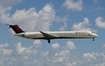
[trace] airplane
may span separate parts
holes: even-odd
[[[10,29],[11,27],[15,33],[14,35],[20,37],[30,39],[44,39],[48,41],[48,43],[52,42],[49,40],[54,39],[70,39],[68,38],[73,39],[86,38],[93,38],[93,42],[94,40],[94,38],[98,37],[98,35],[90,31],[46,31],[32,32],[26,32],[21,29],[18,25],[12,25],[8,24]]]

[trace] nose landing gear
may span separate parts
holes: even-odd
[[[94,42],[94,37],[93,40]]]

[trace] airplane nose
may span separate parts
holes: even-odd
[[[95,36],[96,37],[98,37],[97,33]]]
[[[94,37],[98,37],[98,35],[97,34],[93,34]]]

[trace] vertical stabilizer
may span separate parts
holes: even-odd
[[[9,25],[9,28],[12,28],[15,33],[23,33],[24,31],[17,25]]]

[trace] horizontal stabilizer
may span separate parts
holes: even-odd
[[[18,33],[22,33],[26,31],[23,31],[18,25],[14,25],[6,24],[9,25],[9,28],[12,28],[16,34]]]

